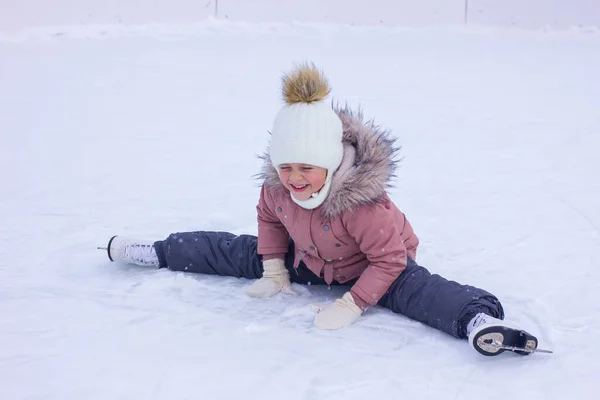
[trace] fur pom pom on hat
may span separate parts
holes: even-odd
[[[326,77],[312,64],[302,64],[283,77],[283,96],[286,103],[278,113],[275,118],[271,132],[269,151],[272,163],[275,168],[282,164],[289,163],[304,163],[327,169],[329,179],[341,163],[343,152],[342,135],[343,131],[341,120],[326,99],[331,90]]]
[[[303,65],[283,77],[283,95],[285,102],[289,104],[304,103],[310,103],[323,100],[328,96],[331,91],[326,77],[313,65]]]

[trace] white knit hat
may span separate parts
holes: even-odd
[[[328,173],[324,187],[310,199],[303,202],[294,200],[301,206],[311,209],[316,207],[322,203],[327,195],[333,174],[341,163],[343,155],[342,135],[343,131],[341,120],[325,99],[331,91],[326,79],[314,65],[302,65],[283,78],[283,95],[286,103],[276,116],[272,128],[269,149],[272,164],[279,171],[278,167],[282,164],[289,163],[304,163],[327,169]]]

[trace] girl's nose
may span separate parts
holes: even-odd
[[[293,179],[291,180],[299,180],[303,179],[303,177],[300,171],[292,171],[291,175],[289,176]]]

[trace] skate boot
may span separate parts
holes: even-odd
[[[99,247],[99,249],[105,249],[110,260],[114,262],[120,262],[145,266],[159,266],[159,261],[154,248],[154,242],[150,241],[139,240],[118,236],[113,236],[109,241],[106,248]]]
[[[488,356],[496,356],[508,350],[521,355],[528,355],[534,352],[552,353],[551,351],[538,349],[538,339],[531,334],[523,330],[513,328],[509,326],[503,321],[492,317],[483,313],[479,313],[472,319],[467,327],[468,340],[470,345],[481,354]]]

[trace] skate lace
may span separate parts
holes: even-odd
[[[144,264],[149,265],[153,265],[158,264],[158,259],[155,252],[153,245],[135,244],[137,245],[130,245],[126,246],[125,251],[125,257],[130,260],[135,262]]]

